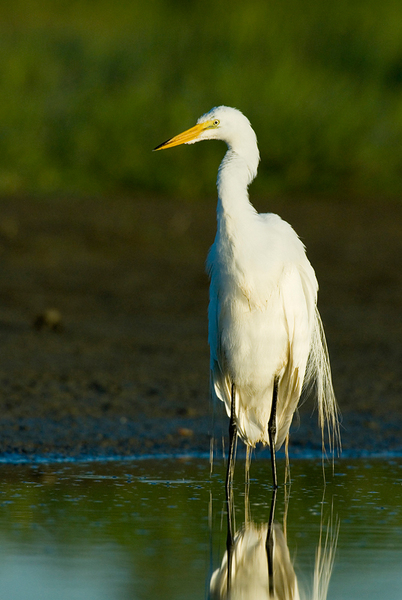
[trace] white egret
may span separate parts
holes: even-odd
[[[314,384],[317,390],[319,421],[324,441],[324,426],[326,421],[331,445],[339,438],[338,418],[325,339],[317,306],[318,285],[314,271],[306,256],[304,246],[291,226],[275,214],[259,214],[249,201],[248,186],[255,177],[260,159],[256,136],[247,118],[237,109],[220,105],[199,118],[195,126],[159,145],[156,150],[213,139],[225,141],[229,148],[220,166],[217,180],[218,196],[216,237],[208,255],[207,266],[210,277],[209,330],[211,385],[213,395],[224,402],[230,419],[229,432],[230,443],[226,485],[228,494],[233,471],[235,438],[239,436],[248,446],[253,447],[259,442],[270,445],[274,489],[277,485],[275,453],[285,441],[304,386]]]

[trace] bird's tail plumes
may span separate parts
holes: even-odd
[[[317,396],[319,423],[322,433],[322,438],[323,450],[325,447],[325,439],[327,438],[331,454],[335,449],[339,452],[341,448],[341,444],[339,422],[339,411],[333,388],[329,358],[324,331],[320,316],[317,307],[316,309],[310,352],[305,375],[304,384],[304,388],[315,387]]]

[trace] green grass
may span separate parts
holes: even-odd
[[[216,169],[225,147],[220,144],[201,144],[152,155],[151,149],[168,137],[192,125],[198,117],[213,106],[224,103],[240,108],[250,119],[258,135],[262,159],[260,174],[254,189],[258,194],[299,192],[396,195],[402,193],[402,5],[400,0],[341,0],[326,2],[319,0],[234,0],[221,2],[177,0],[119,1],[16,0],[0,4],[0,193],[51,193],[106,194],[146,192],[176,194],[193,198],[213,193]]]

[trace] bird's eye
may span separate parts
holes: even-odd
[[[221,122],[217,119],[216,118],[213,122],[214,127],[215,126],[218,126],[220,123]]]

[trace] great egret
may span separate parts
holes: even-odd
[[[317,306],[318,285],[314,271],[306,256],[304,246],[291,226],[275,214],[259,214],[249,201],[248,186],[255,177],[260,157],[255,134],[248,119],[237,109],[220,105],[201,117],[195,126],[159,145],[156,150],[213,139],[226,141],[228,150],[219,168],[218,177],[217,233],[207,259],[207,268],[210,276],[209,333],[211,380],[212,393],[225,404],[230,419],[229,432],[230,439],[226,487],[228,494],[233,471],[236,434],[251,448],[259,442],[270,445],[273,485],[277,487],[275,453],[285,441],[304,385],[314,384],[317,390],[319,421],[324,441],[324,426],[326,421],[331,445],[339,438],[338,418],[325,339]]]

